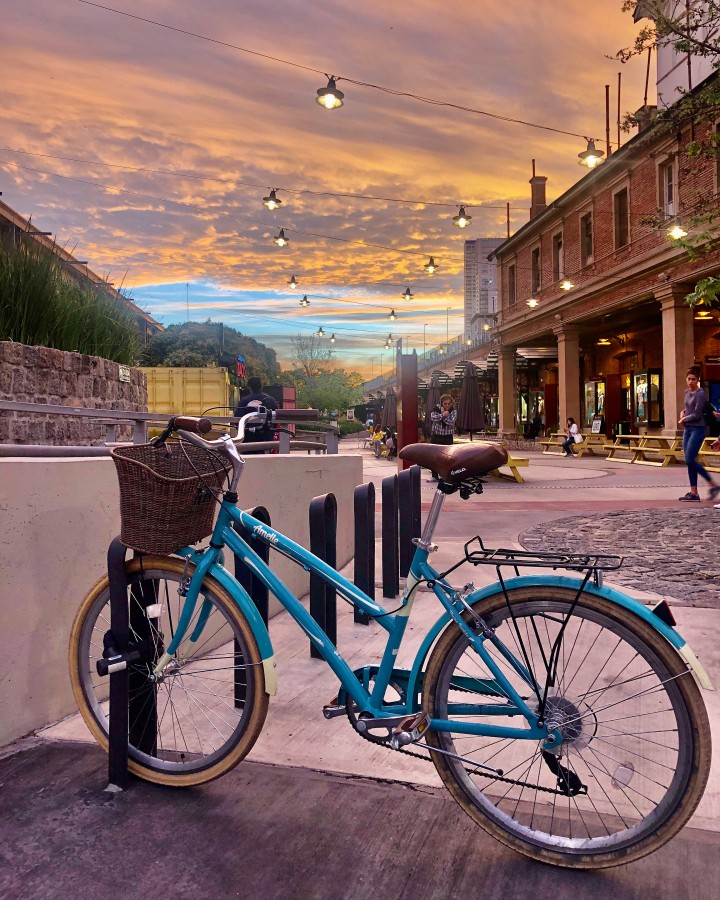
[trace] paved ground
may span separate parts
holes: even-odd
[[[286,615],[273,618],[270,629],[278,661],[280,693],[272,700],[265,728],[248,761],[214,784],[180,793],[137,782],[124,795],[105,794],[105,760],[76,716],[48,730],[24,748],[8,748],[0,766],[0,897],[66,897],[70,892],[119,893],[130,898],[170,892],[180,897],[243,897],[360,898],[388,894],[404,897],[536,897],[539,890],[564,898],[593,896],[715,898],[720,877],[720,778],[716,764],[706,794],[689,827],[661,852],[632,866],[599,874],[565,872],[529,862],[483,835],[441,790],[433,766],[362,742],[341,718],[326,723],[319,711],[337,689],[323,662],[308,660],[307,643]],[[581,543],[628,556],[629,569],[614,580],[634,584],[632,593],[651,600],[663,595],[679,597],[691,578],[704,581],[704,594],[693,587],[676,612],[681,628],[716,682],[720,684],[720,652],[715,644],[720,624],[712,573],[717,573],[719,512],[706,503],[689,509],[676,502],[688,483],[683,467],[656,469],[614,465],[601,459],[561,460],[531,452],[524,485],[489,479],[482,498],[448,500],[436,534],[438,569],[459,559],[464,541],[479,532],[490,546],[584,549]],[[338,647],[354,667],[377,657],[384,638],[379,625],[354,626],[349,610],[340,606]],[[434,596],[424,592],[416,603],[406,636],[410,655],[439,612]],[[366,457],[366,478],[377,482],[396,471],[392,464]],[[704,694],[717,744],[720,740],[720,692]],[[457,580],[491,581],[492,570],[460,570]],[[435,487],[423,481],[423,509],[429,506]],[[708,579],[700,579],[701,567],[689,562],[701,558],[707,566]]]

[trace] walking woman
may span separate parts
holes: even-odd
[[[440,400],[440,404],[431,410],[431,437],[430,442],[434,444],[452,445],[457,415],[451,395],[443,395]],[[435,472],[432,473],[432,481],[438,481],[437,476]]]
[[[710,484],[708,499],[714,499],[720,492],[720,485],[714,482],[707,470],[696,460],[706,434],[706,427],[703,414],[706,403],[706,395],[699,383],[700,369],[696,365],[687,369],[686,378],[687,388],[685,392],[684,408],[678,423],[684,427],[683,448],[689,475],[690,491],[678,499],[683,502],[700,502],[697,486],[698,474]]]

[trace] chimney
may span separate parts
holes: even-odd
[[[657,107],[653,105],[644,105],[633,115],[633,121],[639,133],[645,130],[652,125],[656,121]]]
[[[530,218],[531,220],[547,207],[546,196],[546,187],[547,177],[536,175],[535,162],[535,158],[532,161],[532,177],[529,182],[531,186],[531,199]]]

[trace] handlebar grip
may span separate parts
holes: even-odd
[[[204,417],[176,416],[172,420],[175,427],[192,433],[201,434],[206,434],[212,430],[212,423],[210,419]]]
[[[274,416],[276,420],[281,421],[294,422],[317,421],[319,417],[319,412],[315,409],[282,409],[275,411]]]

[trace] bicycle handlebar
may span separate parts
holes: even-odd
[[[172,425],[176,428],[197,434],[206,434],[212,430],[212,422],[207,418],[203,417],[181,416],[174,416],[171,421]]]

